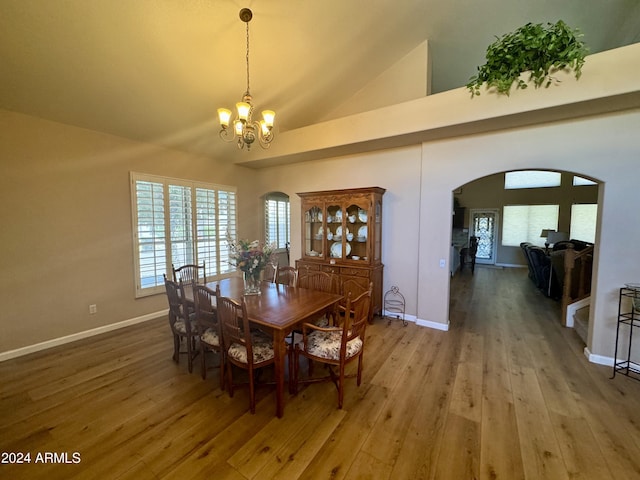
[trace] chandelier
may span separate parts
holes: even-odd
[[[262,148],[268,149],[274,137],[273,128],[275,112],[271,110],[266,110],[262,111],[262,120],[258,121],[252,120],[253,106],[251,102],[252,98],[250,93],[249,70],[249,23],[253,16],[252,11],[248,8],[244,8],[240,10],[239,16],[242,21],[246,23],[246,62],[247,86],[241,102],[236,103],[236,118],[230,123],[232,113],[230,109],[222,108],[217,109],[221,129],[219,134],[222,139],[227,142],[231,142],[235,140],[239,149],[241,149],[246,145],[249,151],[251,146],[257,139]]]

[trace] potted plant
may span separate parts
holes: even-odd
[[[473,96],[480,95],[481,85],[486,84],[486,89],[495,88],[497,93],[509,95],[512,85],[516,82],[516,89],[525,89],[532,80],[536,88],[544,84],[545,88],[558,81],[553,75],[558,71],[573,71],[577,80],[580,76],[584,60],[589,48],[579,39],[583,36],[578,29],[571,29],[561,19],[557,23],[537,24],[528,23],[511,33],[505,34],[487,48],[486,63],[478,68],[478,73],[471,78],[467,86]],[[527,82],[523,78],[523,73],[529,73]]]

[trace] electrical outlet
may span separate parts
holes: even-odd
[[[441,268],[445,268],[446,264],[445,259],[440,259],[439,262],[439,267]]]
[[[97,306],[96,304],[93,304],[89,305],[89,313],[92,314],[96,314],[97,312]]]

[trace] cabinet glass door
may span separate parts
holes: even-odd
[[[345,215],[341,205],[329,205],[327,208],[327,230],[326,235],[329,252],[328,256],[331,258],[344,259],[344,245],[345,241],[344,223]]]
[[[374,237],[375,241],[374,248],[374,258],[376,262],[381,261],[381,249],[382,225],[381,221],[382,213],[382,208],[381,201],[375,201],[374,210]]]
[[[312,257],[324,257],[324,252],[323,241],[324,237],[323,220],[323,216],[322,209],[318,206],[313,206],[306,210],[305,215],[304,233],[305,237],[305,255]]]
[[[352,204],[347,207],[347,214],[346,221],[347,235],[346,242],[347,240],[346,252],[348,252],[347,258],[355,261],[362,262],[368,261],[368,244],[369,240],[368,229],[368,212],[366,203],[364,204]]]

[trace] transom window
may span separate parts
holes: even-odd
[[[573,176],[573,186],[597,185],[597,183],[591,180],[584,177],[578,176]]]
[[[169,279],[172,274],[172,265],[178,267],[185,264],[201,264],[205,261],[207,278],[214,278],[235,270],[230,264],[226,234],[236,237],[236,187],[203,183],[136,173],[131,172],[133,232],[136,296],[139,297],[164,292],[164,273]]]
[[[546,187],[557,187],[561,185],[561,173],[557,172],[538,170],[528,170],[522,171],[505,172],[505,189],[545,188]]]

